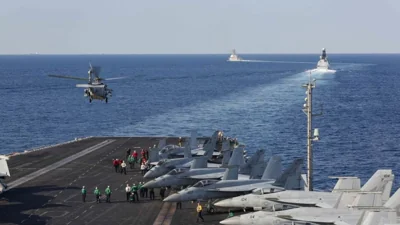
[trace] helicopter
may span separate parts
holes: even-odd
[[[88,79],[88,83],[86,84],[78,84],[75,86],[81,88],[85,88],[84,91],[84,97],[88,97],[90,103],[94,100],[101,100],[102,102],[104,99],[107,104],[108,100],[112,95],[113,90],[107,87],[107,85],[103,82],[101,81],[120,79],[124,78],[125,77],[107,78],[109,79],[100,78],[99,73],[100,75],[101,67],[97,66],[92,66],[90,62],[89,64],[90,68],[89,67],[88,75],[89,75]],[[63,78],[68,79],[83,80],[87,80],[86,78],[75,77],[71,76],[57,75],[50,74],[49,77]]]

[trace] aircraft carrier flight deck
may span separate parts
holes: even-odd
[[[182,202],[182,209],[176,209],[176,203],[163,202],[160,198],[159,189],[155,189],[155,201],[148,198],[140,198],[139,202],[130,203],[126,201],[125,188],[126,184],[130,185],[145,181],[137,163],[134,169],[127,168],[127,175],[116,173],[112,165],[112,160],[116,158],[124,159],[128,148],[139,150],[156,145],[161,137],[91,137],[21,154],[12,155],[8,161],[11,176],[6,179],[9,188],[0,197],[0,224],[7,224],[93,224],[99,225],[103,224],[124,225],[133,224],[137,225],[142,224],[196,224],[196,203]],[[203,216],[206,221],[197,224],[217,224],[228,216],[227,211],[209,214],[204,210]],[[108,184],[112,191],[110,203],[102,202],[97,204],[93,192],[97,186],[103,195]],[[81,189],[84,185],[87,190],[86,202],[82,202]],[[176,144],[179,138],[168,137],[167,143]],[[165,195],[169,194],[168,188]],[[235,212],[236,216],[241,212]]]

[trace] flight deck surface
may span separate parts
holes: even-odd
[[[148,198],[140,198],[140,202],[130,203],[126,202],[125,188],[126,184],[137,184],[144,180],[137,164],[134,169],[127,168],[127,175],[116,173],[112,165],[112,158],[125,158],[127,148],[138,151],[142,148],[147,148],[158,143],[158,137],[95,137],[27,153],[13,156],[8,161],[11,176],[6,181],[10,189],[0,196],[0,224],[7,224],[101,224],[117,224],[121,225],[130,224],[196,224],[196,203],[184,202],[181,209],[176,209],[176,203],[163,203],[160,198],[159,190],[155,188],[155,201]],[[96,185],[102,193],[109,184],[111,188],[111,203],[96,203],[93,192]],[[199,224],[217,224],[227,217],[227,213],[206,214],[204,203],[203,205],[205,222]],[[86,203],[82,203],[81,192],[82,185],[86,187],[87,191]],[[176,143],[178,138],[168,138],[166,143]],[[166,195],[170,194],[168,189]]]

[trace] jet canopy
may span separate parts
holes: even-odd
[[[162,165],[167,161],[165,160],[161,160],[159,161],[158,161],[157,165],[161,166]]]
[[[211,185],[217,182],[219,180],[204,180],[200,181],[194,184],[192,187],[203,187]]]
[[[168,145],[166,146],[160,150],[160,153],[165,154],[163,153],[167,153],[175,149],[176,146],[172,145]]]
[[[174,169],[167,173],[169,175],[175,175],[183,173],[184,172],[188,170],[185,168],[177,168],[175,169]]]

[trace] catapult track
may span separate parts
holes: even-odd
[[[0,224],[94,224],[98,225],[105,224],[118,224],[123,225],[128,224],[143,225],[156,224],[196,224],[196,203],[182,202],[182,209],[175,210],[175,203],[163,203],[160,199],[159,190],[155,189],[156,200],[144,198],[138,203],[127,203],[124,189],[127,183],[131,185],[144,180],[137,165],[135,169],[127,169],[127,175],[115,173],[112,163],[112,158],[124,158],[128,148],[147,148],[158,143],[159,137],[91,137],[21,154],[12,155],[8,161],[11,176],[6,181],[10,188],[0,196]],[[103,194],[108,184],[112,189],[111,203],[105,203],[95,204],[93,190],[97,186]],[[200,224],[217,224],[228,216],[226,212],[211,214],[204,213],[205,222]],[[86,203],[82,203],[80,191],[83,185],[87,187],[87,193]],[[178,137],[168,137],[167,143],[177,143]]]

